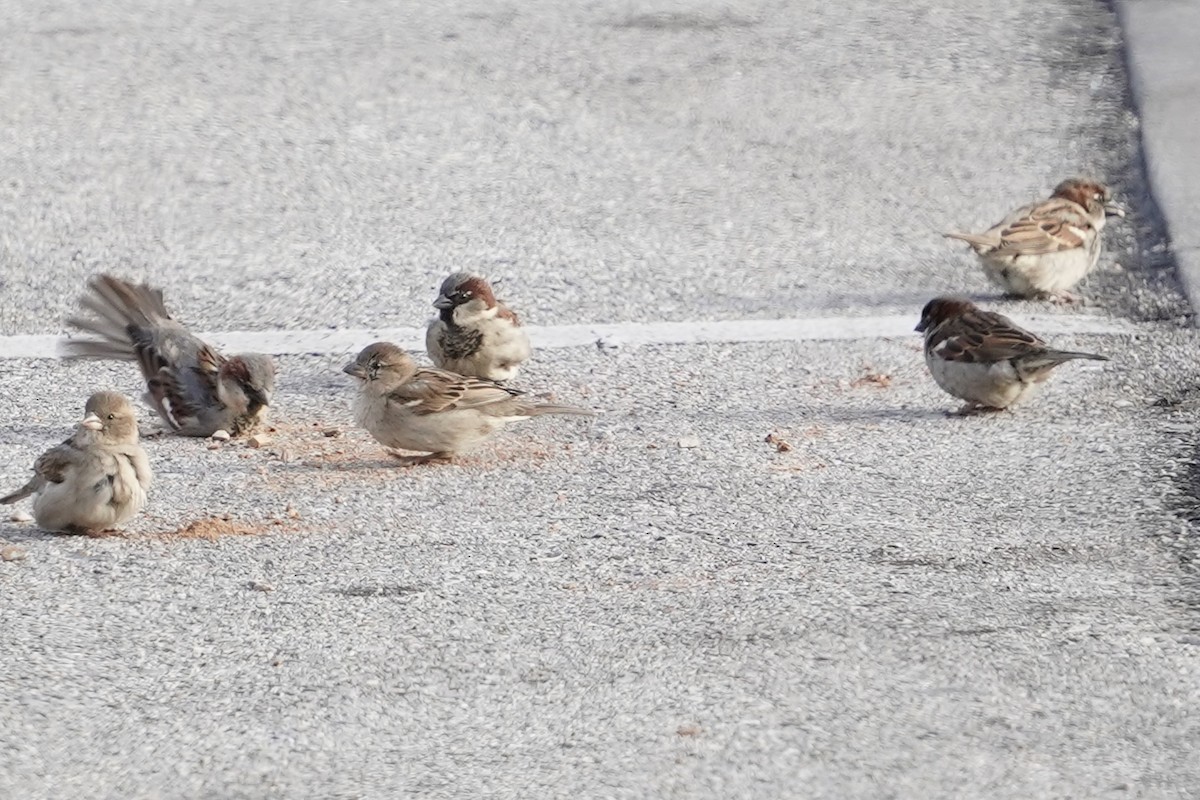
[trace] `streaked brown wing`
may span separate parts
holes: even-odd
[[[75,462],[78,451],[68,443],[64,442],[40,455],[34,463],[34,472],[51,483],[61,483],[65,480],[66,472]]]
[[[517,314],[505,305],[501,304],[498,307],[497,318],[506,320],[510,322],[515,326],[521,326],[521,322]]]
[[[1045,342],[1035,335],[1021,328],[1006,317],[997,313],[979,310],[965,314],[939,328],[931,339],[930,346],[942,359],[967,363],[995,363],[1043,352],[1046,347]]]
[[[418,370],[411,380],[389,394],[389,400],[411,407],[416,414],[428,414],[450,409],[475,408],[509,400],[521,392],[502,387],[490,382],[466,377],[446,371],[426,368]]]
[[[996,251],[999,255],[1041,255],[1084,247],[1084,239],[1079,231],[1089,228],[1089,223],[1078,220],[1068,221],[1057,219],[1043,219],[1030,217],[1014,222],[1002,231],[1000,244]]]

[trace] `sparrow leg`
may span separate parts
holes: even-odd
[[[1055,304],[1066,304],[1083,303],[1084,297],[1065,290],[1057,290],[1049,294],[1048,300]]]
[[[106,528],[104,529],[86,531],[86,535],[92,538],[106,538],[113,536],[121,535],[123,532],[117,528]]]
[[[421,456],[408,456],[389,451],[392,456],[401,462],[401,466],[406,468],[421,465],[435,463],[450,463],[454,454],[445,452],[437,453],[433,453]]]
[[[1005,409],[981,405],[973,402],[969,402],[957,410],[950,412],[946,412],[947,416],[963,418],[999,412]]]

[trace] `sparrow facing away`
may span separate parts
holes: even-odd
[[[103,273],[88,280],[90,291],[81,298],[81,307],[98,317],[94,319],[79,315],[68,318],[67,323],[102,339],[67,339],[59,348],[64,358],[137,360],[147,383],[146,401],[177,434],[205,438],[221,428],[235,436],[253,429],[269,406],[275,383],[275,364],[268,355],[244,354],[225,357],[191,333],[166,312],[162,291],[143,284],[137,286]]]
[[[21,489],[0,499],[0,504],[10,504],[34,494],[33,512],[36,522],[42,529],[74,533],[87,533],[109,529],[128,521],[144,507],[152,475],[147,455],[139,443],[135,411],[125,395],[106,391],[93,394],[86,403],[84,419],[78,424],[73,435],[61,444],[43,453],[34,463],[34,476]]]
[[[1096,266],[1102,247],[1101,234],[1108,215],[1124,217],[1124,209],[1111,202],[1111,191],[1100,183],[1080,178],[1070,178],[1059,184],[1049,199],[1017,209],[983,234],[945,233],[946,237],[966,241],[980,258],[985,274],[1009,293],[1028,298],[1047,298],[1057,301],[1074,301],[1080,299],[1069,291]]]
[[[958,413],[963,414],[1004,409],[1022,400],[1039,384],[1047,379],[1053,369],[1066,361],[1084,359],[1107,361],[1106,355],[1052,349],[1039,337],[1017,326],[1005,316],[980,309],[968,300],[954,297],[938,297],[926,304],[915,330],[925,334],[925,360],[934,379],[945,392],[968,402]]]
[[[385,447],[423,452],[431,455],[412,457],[398,457],[408,465],[450,460],[455,454],[470,449],[510,423],[546,414],[595,415],[591,410],[562,405],[537,403],[522,397],[522,393],[491,382],[432,368],[421,368],[398,346],[385,342],[377,342],[363,349],[354,360],[344,366],[343,371],[362,381],[353,408],[355,420]]]
[[[508,381],[518,373],[521,363],[529,359],[531,354],[530,342],[516,314],[496,299],[489,283],[483,277],[463,272],[455,272],[445,279],[433,304],[439,311],[439,316],[431,321],[427,329],[426,346],[428,354],[437,367],[466,376],[493,381]]]

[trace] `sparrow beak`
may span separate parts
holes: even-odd
[[[928,326],[925,320],[921,320],[914,329],[915,332],[925,332]]]
[[[269,401],[267,396],[261,389],[249,387],[243,387],[246,394],[247,398],[252,404],[260,406],[269,406]]]
[[[349,375],[356,378],[365,380],[367,376],[367,372],[361,365],[356,362],[349,362],[344,366],[342,371]]]
[[[1104,206],[1105,216],[1114,216],[1123,218],[1126,216],[1126,212],[1124,208],[1116,203],[1110,202]]]
[[[99,431],[103,428],[103,424],[99,417],[93,412],[89,412],[85,417],[81,424],[84,427],[90,430]]]
[[[452,300],[443,294],[439,294],[439,295],[432,304],[436,309],[447,309],[451,308],[455,305]]]

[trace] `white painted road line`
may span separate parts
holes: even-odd
[[[623,347],[681,344],[896,338],[914,338],[915,315],[899,315],[895,316],[836,317],[771,320],[737,320],[698,322],[587,324],[527,328],[534,347],[548,349],[598,345],[602,343]],[[424,328],[267,331],[200,333],[200,337],[227,352],[261,352],[275,355],[351,353],[374,341],[386,340],[416,351],[424,348]],[[1016,321],[1045,336],[1084,334],[1131,334],[1139,329],[1128,321],[1095,316],[1048,315],[1023,317]],[[56,357],[58,343],[65,337],[57,335],[14,335],[0,337],[0,359],[32,359]]]

